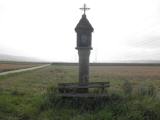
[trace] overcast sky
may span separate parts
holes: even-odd
[[[91,52],[91,58],[90,58],[92,62],[105,62],[115,60],[160,60],[160,0],[0,0],[0,54],[7,54],[21,56],[26,56],[52,61],[57,61],[78,62],[78,57],[77,50],[75,50],[76,44],[76,34],[74,30],[76,25],[80,19],[83,12],[79,9],[85,2],[90,9],[87,13],[87,17],[94,28],[93,36],[92,41],[93,50]]]

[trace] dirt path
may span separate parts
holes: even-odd
[[[49,66],[51,64],[46,64],[48,65],[43,65],[34,67],[21,69],[8,71],[4,72],[2,72],[1,71],[0,76],[2,75],[5,75],[13,73],[17,73],[27,71],[33,70],[45,67]]]

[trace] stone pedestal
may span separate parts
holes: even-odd
[[[86,48],[87,49],[82,48],[84,49],[78,49],[79,61],[79,83],[88,83],[89,81],[89,62],[90,50]]]

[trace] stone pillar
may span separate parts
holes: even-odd
[[[87,49],[78,49],[79,59],[79,83],[88,83],[89,81],[89,61],[90,49],[85,48]]]

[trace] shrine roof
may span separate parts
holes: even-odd
[[[84,30],[85,31],[93,32],[94,30],[92,26],[88,20],[85,14],[83,14],[82,17],[77,25],[75,29],[76,33],[78,31]]]

